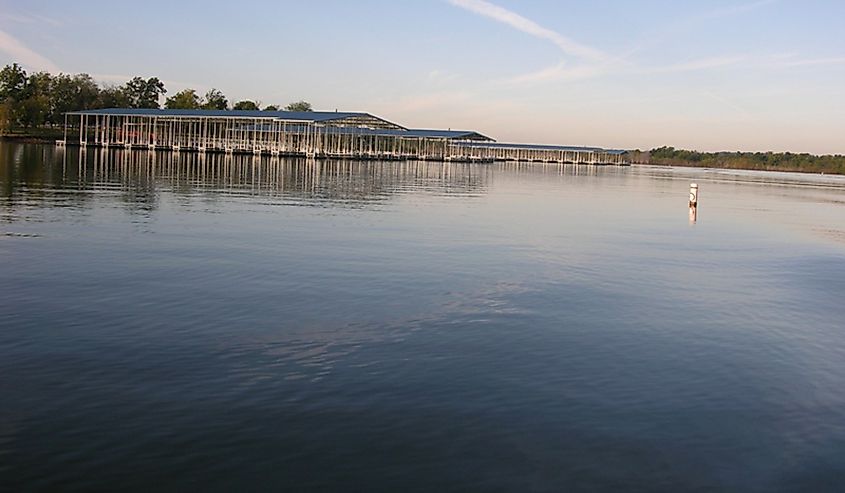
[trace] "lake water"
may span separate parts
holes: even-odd
[[[5,143],[0,146],[0,490],[11,491],[775,491],[842,491],[845,478],[845,177],[640,167],[600,167],[568,165],[313,161],[230,156],[62,149]],[[692,180],[701,186],[698,220],[692,223],[686,201]]]

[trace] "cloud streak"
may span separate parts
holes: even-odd
[[[538,71],[510,78],[506,82],[513,84],[530,84],[554,81],[571,81],[591,78],[601,76],[612,72],[618,74],[638,74],[642,75],[680,73],[709,70],[734,66],[748,60],[746,56],[736,55],[698,59],[667,66],[640,69],[628,67],[618,67],[612,68],[607,64],[595,64],[575,66],[571,67],[564,62]],[[839,59],[818,60],[819,64],[824,61],[833,62]]]
[[[31,49],[14,37],[4,31],[0,30],[0,50],[8,55],[13,61],[18,62],[31,69],[38,70],[45,70],[52,73],[58,73],[62,71],[55,63]]]
[[[779,0],[760,0],[754,2],[734,5],[711,11],[701,15],[695,19],[697,21],[714,19],[715,18],[727,17],[749,12],[774,3]]]
[[[62,22],[54,18],[44,16],[32,15],[23,15],[8,13],[2,13],[0,16],[0,20],[8,20],[14,23],[23,24],[47,24],[56,27],[62,26]]]
[[[571,67],[564,62],[558,64],[535,72],[525,74],[510,78],[506,82],[512,84],[522,85],[554,81],[570,81],[590,78],[605,74],[606,68],[601,65],[582,65]]]
[[[731,56],[713,57],[694,60],[645,71],[648,73],[671,73],[697,71],[720,68],[736,65],[748,59],[744,56],[739,55],[735,56]]]
[[[537,38],[551,42],[559,48],[565,54],[589,61],[598,62],[606,61],[609,57],[600,50],[584,45],[550,29],[544,27],[512,11],[483,0],[448,0],[450,4],[484,17],[489,18]]]
[[[627,59],[636,54],[657,45],[664,43],[670,38],[688,30],[707,21],[744,14],[761,8],[774,3],[779,0],[760,0],[752,2],[735,4],[725,7],[696,14],[690,17],[677,19],[671,22],[668,27],[646,38],[640,40],[631,47],[621,58]]]
[[[823,66],[840,65],[845,64],[845,56],[841,57],[818,58],[812,59],[782,59],[774,63],[773,66],[780,68],[808,66]]]

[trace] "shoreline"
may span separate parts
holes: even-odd
[[[21,143],[44,144],[54,144],[57,140],[61,140],[64,136],[64,132],[62,128],[43,128],[35,131],[8,133],[0,134],[0,141],[8,141]]]
[[[28,144],[54,144],[57,139],[38,136],[19,135],[10,136],[4,135],[0,137],[0,141],[6,142],[10,142]]]
[[[763,172],[786,173],[797,173],[811,175],[822,175],[845,176],[845,171],[831,170],[826,170],[820,171],[794,167],[784,168],[770,168],[727,166],[705,166],[682,162],[669,163],[663,162],[658,163],[648,162],[631,162],[630,165],[635,166],[648,166],[658,168],[683,168],[707,170],[757,171]],[[23,144],[35,144],[52,145],[63,137],[63,131],[56,129],[50,129],[44,132],[34,133],[6,134],[0,136],[0,142],[11,142]],[[820,156],[811,155],[815,158]]]
[[[638,166],[660,168],[677,168],[707,170],[738,171],[751,171],[769,173],[796,173],[808,175],[831,176],[845,176],[845,172],[840,172],[835,170],[823,171],[795,168],[787,168],[771,169],[748,167],[710,166],[705,166],[683,163],[654,163],[632,162],[630,166]]]
[[[690,175],[701,173],[701,180],[711,175],[734,176],[732,177],[755,176],[751,173],[760,173],[759,177],[764,177],[768,176],[772,179],[777,179],[778,176],[786,177],[793,175],[792,179],[797,180],[817,177],[839,179],[845,179],[845,173],[833,173],[799,170],[774,170],[731,168],[725,168],[698,166],[672,165],[644,163],[633,163],[629,166],[633,168],[660,170],[670,173],[676,171],[679,173],[686,173]]]

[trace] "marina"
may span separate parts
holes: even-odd
[[[187,110],[110,108],[70,112],[65,115],[64,138],[55,143],[60,146],[103,147],[197,152],[248,153],[260,155],[299,156],[318,158],[482,162],[511,161],[607,165],[630,165],[627,151],[592,147],[502,143],[475,131],[410,129],[368,113],[348,112],[310,112],[229,110]]]
[[[839,34],[845,1],[539,2],[460,0],[417,2],[248,2],[232,5],[150,1],[140,5],[101,2],[7,1],[0,12],[0,453],[0,492],[351,492],[648,493],[654,492],[839,493],[845,476],[845,176],[845,54]]]

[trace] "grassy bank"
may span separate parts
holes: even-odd
[[[845,174],[845,155],[824,155],[820,156],[803,153],[743,152],[722,152],[708,153],[677,149],[670,147],[661,147],[646,152],[632,151],[632,162],[645,163],[655,165],[659,165],[714,168],[771,171],[837,174]]]

